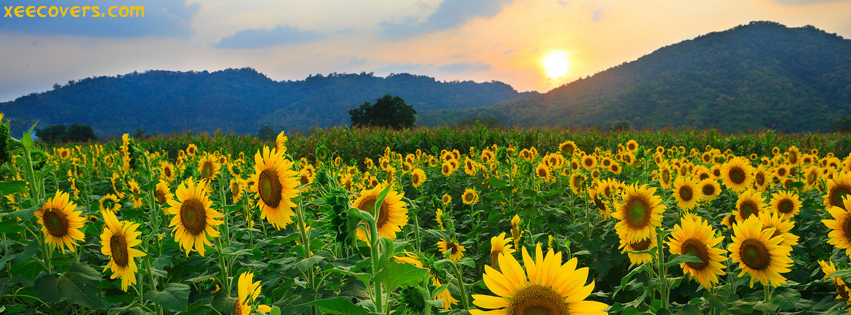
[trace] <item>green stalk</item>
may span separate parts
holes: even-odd
[[[453,262],[452,265],[454,270],[456,274],[456,282],[462,297],[462,302],[464,305],[465,309],[469,310],[470,308],[468,296],[466,289],[463,283],[463,279],[461,271],[461,267],[457,264]]]
[[[223,253],[223,249],[221,243],[221,237],[216,237],[215,240],[216,249],[218,250],[218,260],[220,265],[222,278],[223,287],[226,291],[229,296],[231,289],[231,285],[230,285],[228,269],[225,263]]]
[[[372,276],[373,280],[379,272],[378,268],[380,256],[379,247],[379,237],[375,220],[373,220],[369,223],[371,246],[371,258],[372,262],[371,266]],[[374,285],[375,296],[373,302],[376,308],[377,313],[383,313],[383,297],[381,284],[373,281]],[[379,215],[380,205],[376,205],[376,217]]]
[[[664,266],[665,262],[664,255],[664,249],[662,239],[662,233],[657,233],[657,251],[658,249],[657,258],[659,275],[663,283],[661,284],[663,285],[661,294],[662,296],[662,304],[664,309],[668,310],[669,305],[668,300],[668,296],[669,292],[667,280],[667,273]]]

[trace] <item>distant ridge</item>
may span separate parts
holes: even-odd
[[[791,28],[772,22],[753,22],[720,32],[714,32],[659,49],[634,61],[614,67],[588,78],[575,81],[532,98],[506,101],[495,106],[452,110],[441,110],[422,114],[418,122],[432,125],[438,121],[449,123],[471,117],[494,117],[509,125],[546,125],[599,126],[606,128],[620,121],[628,121],[635,127],[691,126],[701,128],[713,127],[726,131],[771,128],[796,132],[829,130],[830,123],[844,115],[851,116],[851,41],[810,26]]]
[[[348,109],[356,107],[366,101],[372,102],[388,93],[402,98],[420,112],[438,109],[451,109],[493,105],[502,101],[535,96],[537,92],[519,93],[509,85],[496,81],[477,83],[470,81],[440,82],[431,77],[407,74],[392,74],[386,77],[375,76],[371,73],[312,75],[304,80],[277,82],[250,68],[206,72],[178,72],[157,70],[110,77],[103,76],[73,81],[64,86],[54,86],[54,90],[41,93],[33,93],[10,102],[0,103],[0,109],[13,123],[14,135],[19,138],[20,132],[39,119],[38,128],[59,124],[69,125],[75,123],[91,125],[98,136],[132,133],[138,129],[145,129],[148,133],[190,130],[198,132],[219,130],[231,132],[256,134],[263,125],[271,125],[276,131],[293,129],[304,130],[313,126],[324,127],[349,124]]]

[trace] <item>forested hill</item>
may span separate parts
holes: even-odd
[[[80,124],[91,125],[98,136],[132,133],[138,129],[145,129],[148,133],[190,130],[197,131],[221,131],[256,134],[263,125],[271,125],[276,131],[293,129],[304,130],[313,126],[323,127],[349,124],[348,110],[368,101],[372,102],[388,93],[402,98],[420,112],[438,109],[452,109],[494,105],[502,101],[533,96],[538,92],[519,93],[510,86],[498,81],[479,83],[464,81],[442,82],[430,77],[407,74],[391,75],[385,78],[366,73],[318,75],[299,81],[275,81],[250,68],[211,72],[191,72],[153,71],[108,77],[87,78],[62,86],[56,85],[52,91],[27,95],[10,102],[0,103],[0,109],[12,122],[17,136],[24,127],[39,119],[39,126]]]
[[[851,41],[810,26],[791,29],[774,22],[754,22],[725,31],[712,33],[662,48],[637,60],[614,67],[588,78],[575,81],[530,99],[509,101],[490,107],[426,113],[417,122],[432,124],[439,120],[447,123],[471,117],[494,117],[510,125],[550,125],[599,126],[606,128],[617,122],[628,121],[635,127],[691,126],[701,128],[713,127],[727,131],[770,128],[795,132],[820,130],[827,131],[831,122],[845,115],[851,116]]]

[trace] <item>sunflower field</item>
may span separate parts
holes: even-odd
[[[851,139],[837,134],[781,135],[770,131],[732,135],[696,130],[615,133],[570,129],[416,128],[402,131],[340,128],[314,129],[309,136],[280,134],[268,143],[249,136],[184,134],[136,139],[127,136],[103,142],[47,146],[24,134],[21,139],[10,137],[8,123],[0,126],[0,313],[101,314],[469,314],[841,314],[851,307],[851,264]]]

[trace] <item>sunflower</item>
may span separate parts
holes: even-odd
[[[232,179],[231,179],[229,183],[230,192],[231,192],[233,198],[233,202],[235,203],[241,198],[243,190],[245,189],[245,185],[243,180],[241,178],[237,177]]]
[[[447,177],[451,175],[455,170],[452,165],[452,164],[447,161],[446,161],[442,163],[441,170],[442,175],[446,176]]]
[[[661,198],[655,195],[656,188],[651,188],[646,185],[639,187],[634,185],[626,187],[623,193],[623,203],[616,205],[616,210],[611,216],[619,220],[615,227],[619,234],[623,234],[626,242],[635,243],[649,238],[657,226],[661,225],[662,215],[666,209],[666,206],[662,204]]]
[[[57,191],[53,197],[46,200],[40,209],[35,211],[35,215],[42,227],[41,229],[45,236],[44,240],[54,251],[58,245],[63,252],[65,247],[73,251],[78,241],[84,241],[84,234],[79,230],[85,224],[85,218],[81,215],[83,211],[74,211],[77,206],[74,202],[69,200],[70,196],[67,192]]]
[[[780,191],[772,195],[772,200],[770,203],[771,210],[780,214],[781,218],[785,220],[789,220],[795,216],[796,214],[800,212],[801,204],[798,195],[790,191]]]
[[[782,217],[777,213],[769,211],[764,211],[758,214],[759,219],[763,225],[764,230],[772,228],[775,229],[771,237],[782,236],[784,240],[780,245],[787,245],[791,246],[798,245],[799,237],[790,232],[793,227],[794,229],[794,221],[782,219]]]
[[[568,141],[561,143],[559,146],[559,150],[564,154],[568,156],[572,156],[573,155],[576,148],[574,141]]]
[[[283,153],[286,153],[287,148],[286,147],[286,142],[288,141],[288,137],[285,135],[284,131],[281,131],[276,137],[275,143],[275,147],[276,151]]]
[[[667,164],[663,164],[663,166],[660,166],[659,173],[659,182],[660,186],[664,189],[666,189],[670,188],[673,181],[672,175],[672,171],[671,170]]]
[[[156,201],[163,209],[166,215],[168,214],[167,209],[163,207],[168,203],[168,201],[172,200],[174,196],[170,191],[168,183],[164,180],[160,180],[157,184],[155,188],[155,195]],[[100,210],[103,211],[103,209]]]
[[[677,201],[678,207],[684,210],[690,210],[697,206],[698,202],[702,197],[702,190],[698,189],[698,185],[692,180],[685,177],[687,176],[679,176],[674,183],[674,195]]]
[[[142,207],[143,203],[143,199],[141,198],[137,198],[137,195],[141,195],[141,190],[138,184],[135,180],[131,179],[128,183],[129,189],[133,194],[131,197],[133,201],[133,207],[134,209],[138,209]]]
[[[197,152],[197,146],[194,144],[189,144],[186,150],[186,154],[190,156],[195,156]]]
[[[161,161],[160,164],[160,179],[164,180],[169,183],[173,181],[176,177],[174,165],[169,162],[165,161]]]
[[[609,187],[602,187],[599,183],[596,189],[592,188],[588,190],[589,197],[594,204],[597,208],[600,213],[601,217],[605,219],[611,218],[611,208],[609,204],[604,199],[606,197],[602,190]]]
[[[725,186],[738,193],[747,189],[753,180],[753,169],[750,165],[748,160],[743,158],[736,158],[731,160],[723,166],[721,170]]]
[[[656,233],[654,229],[649,237],[636,242],[630,242],[626,241],[626,235],[619,232],[619,242],[620,244],[618,248],[622,250],[622,253],[626,252],[631,264],[630,266],[639,265],[648,261],[652,260],[652,255],[648,253],[632,253],[648,250],[656,249]]]
[[[407,205],[402,200],[404,193],[398,193],[395,189],[391,188],[388,192],[380,207],[378,215],[376,219],[376,224],[380,237],[386,237],[392,239],[396,239],[396,232],[400,232],[402,227],[406,225],[408,220],[407,211]],[[365,190],[360,193],[360,197],[353,202],[352,206],[375,216],[375,210],[377,199],[379,194],[386,186],[386,184],[380,184],[369,190]],[[358,239],[362,240],[368,243],[367,232],[360,227],[357,231]]]
[[[442,239],[436,243],[441,254],[445,254],[449,250],[449,258],[454,262],[458,262],[464,256],[463,253],[465,251],[465,247],[454,241],[448,241],[448,242]]]
[[[761,212],[766,209],[766,205],[760,192],[750,189],[740,194],[735,211],[737,222],[743,222],[752,215]]]
[[[585,182],[587,181],[587,177],[584,175],[580,173],[575,173],[570,176],[570,187],[574,194],[578,195],[582,191],[584,190],[585,186]]]
[[[436,221],[441,230],[445,230],[443,223],[443,218],[442,220],[443,213],[442,209],[438,208],[436,211],[435,218]]]
[[[511,243],[513,242],[512,237],[506,237],[506,233],[504,232],[499,235],[491,238],[491,267],[497,271],[501,271],[498,260],[499,255],[512,255],[515,251],[512,247]]]
[[[788,149],[787,155],[789,163],[794,166],[795,165],[799,164],[800,150],[795,146],[793,146]]]
[[[829,239],[827,243],[831,244],[840,249],[846,249],[846,254],[851,257],[851,212],[847,209],[851,209],[851,198],[844,198],[843,201],[846,208],[836,207],[829,207],[827,210],[833,218],[833,220],[821,220],[824,225],[831,230],[828,235]]]
[[[518,249],[520,240],[524,233],[520,226],[521,221],[519,215],[516,215],[512,218],[511,223],[511,229],[512,239],[514,242],[514,247]]]
[[[617,174],[621,174],[622,170],[623,170],[619,163],[615,162],[613,162],[609,167],[610,172],[617,175]]]
[[[753,187],[757,190],[762,191],[767,187],[770,182],[766,173],[765,166],[761,165],[755,169],[754,174],[754,179],[752,183]]]
[[[826,187],[826,193],[823,197],[824,201],[825,208],[838,207],[846,210],[850,209],[846,207],[847,203],[843,203],[843,199],[847,196],[851,195],[851,172],[847,172],[843,171],[834,176],[833,179],[827,180]]]
[[[733,228],[732,227],[737,224],[736,217],[735,213],[723,217],[725,218],[723,220],[722,218],[722,223],[725,227],[725,231],[727,229]]]
[[[146,256],[146,253],[132,247],[142,243],[138,237],[142,234],[137,231],[139,224],[126,221],[119,221],[113,212],[109,210],[104,210],[102,214],[105,224],[105,228],[101,235],[102,254],[109,257],[110,261],[104,269],[104,271],[111,268],[112,273],[111,279],[121,278],[121,284],[123,292],[127,292],[128,286],[136,283],[136,273],[138,270],[134,258]]]
[[[253,282],[254,273],[250,272],[244,272],[239,276],[238,285],[238,299],[234,301],[233,308],[233,313],[240,315],[250,315],[252,307],[249,303],[253,302],[257,298],[261,291],[260,285],[260,281]],[[271,311],[271,307],[262,304],[257,307],[260,312],[267,313]]]
[[[676,225],[667,243],[671,253],[679,255],[690,254],[699,258],[702,262],[693,262],[681,263],[680,266],[685,273],[689,274],[691,279],[697,278],[697,281],[706,289],[710,289],[715,285],[719,283],[718,276],[727,274],[722,270],[726,267],[721,263],[727,260],[724,256],[727,250],[720,248],[714,248],[725,238],[721,237],[714,237],[716,233],[712,227],[705,221],[701,218],[694,219],[684,217],[679,224]]]
[[[637,151],[639,147],[638,143],[634,140],[629,140],[626,145],[626,149],[631,152],[633,153],[637,152]]]
[[[789,174],[789,166],[785,165],[779,165],[774,169],[774,173],[780,178],[786,178]]]
[[[120,200],[116,195],[112,194],[108,194],[104,196],[99,200],[99,210],[102,211],[108,210],[113,211],[118,211],[121,207]]]
[[[523,251],[524,269],[512,255],[499,255],[499,264],[504,270],[498,271],[486,265],[483,282],[496,296],[473,294],[473,304],[484,309],[493,309],[493,311],[470,310],[471,315],[503,314],[607,314],[604,310],[610,306],[603,303],[585,300],[593,290],[595,284],[583,285],[587,282],[588,268],[576,269],[578,259],[574,258],[562,265],[562,253],[549,250],[545,257],[540,245],[537,245],[534,261],[524,247]]]
[[[418,188],[423,185],[423,184],[426,180],[426,175],[425,173],[422,169],[418,168],[411,172],[412,181],[413,187]]]
[[[478,203],[479,199],[479,195],[478,194],[475,190],[471,188],[466,188],[462,196],[462,202],[465,204],[470,205]]]
[[[221,234],[213,227],[224,223],[214,218],[224,217],[221,213],[211,208],[212,201],[208,199],[207,186],[198,181],[198,185],[190,178],[178,186],[174,199],[168,201],[169,209],[169,214],[174,215],[169,225],[173,229],[172,233],[179,244],[188,256],[193,247],[203,257],[205,250],[204,244],[212,246],[206,236],[217,237]]]
[[[255,173],[251,175],[251,179],[256,184],[249,187],[250,191],[256,192],[255,198],[259,198],[258,203],[261,210],[261,219],[265,219],[277,229],[285,228],[288,224],[293,222],[291,218],[295,214],[292,208],[296,206],[291,200],[299,193],[296,189],[300,180],[296,177],[297,173],[292,168],[294,163],[284,158],[283,153],[265,146],[262,153],[259,149],[255,155]]]
[[[445,310],[451,310],[453,305],[457,305],[459,301],[451,296],[450,292],[447,288],[433,296],[433,300],[442,300],[441,307]],[[440,281],[436,276],[432,275],[433,285],[438,288],[444,285]]]
[[[845,301],[847,305],[851,305],[851,297],[848,296],[851,295],[851,287],[840,277],[831,277],[831,279],[834,283],[835,289],[839,295],[835,299],[841,299]],[[832,261],[827,262],[820,260],[817,262],[822,266],[822,270],[825,274],[824,279],[826,279],[831,274],[836,271],[836,268]]]
[[[587,155],[583,157],[582,156],[581,164],[584,169],[589,170],[594,169],[597,165],[597,160],[595,156],[591,155]]]
[[[210,183],[218,174],[221,167],[216,158],[211,154],[205,153],[203,157],[199,160],[198,164],[198,171],[200,175],[200,180]]]
[[[805,190],[810,190],[814,188],[818,183],[819,178],[820,180],[821,169],[817,166],[809,166],[804,172]]]
[[[738,263],[742,270],[738,277],[748,274],[751,278],[750,287],[753,287],[754,282],[758,281],[764,285],[776,287],[786,283],[786,279],[780,274],[789,272],[793,262],[790,257],[792,249],[789,245],[781,245],[785,238],[781,236],[772,236],[775,232],[773,228],[763,229],[763,225],[757,216],[752,216],[745,221],[733,226],[734,233],[732,237],[733,242],[727,247],[731,254],[732,262]]]
[[[704,180],[697,184],[697,187],[700,191],[704,202],[710,202],[714,200],[721,192],[720,186],[717,181],[711,178],[708,178]]]

